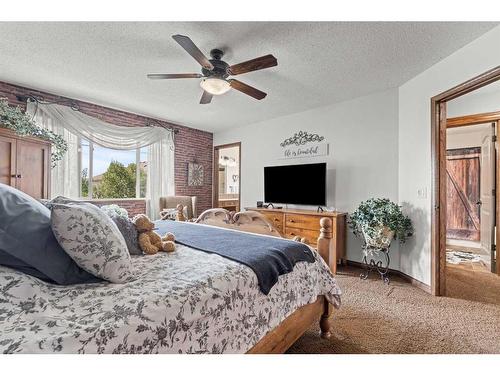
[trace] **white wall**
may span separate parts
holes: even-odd
[[[399,198],[405,209],[412,217],[416,230],[416,234],[400,252],[401,256],[400,263],[401,271],[427,284],[431,281],[430,265],[431,255],[430,237],[431,203],[431,153],[430,98],[448,89],[490,69],[500,65],[500,27],[497,27],[433,66],[406,83],[399,88]],[[417,197],[417,191],[423,188],[428,192],[424,197]]]
[[[352,100],[258,123],[214,134],[214,145],[224,144],[241,141],[241,191],[242,207],[255,206],[257,200],[263,200],[263,166],[319,162],[327,162],[328,173],[327,192],[327,206],[334,206],[341,211],[352,212],[362,200],[372,197],[386,197],[398,202],[398,93],[397,88]],[[281,142],[301,130],[322,135],[329,144],[329,155],[325,157],[303,158],[284,160],[278,158]],[[347,244],[348,259],[360,261],[360,242],[349,233]],[[395,244],[391,256],[391,268],[399,269],[399,254]]]
[[[454,149],[474,147],[481,147],[482,144],[485,137],[489,136],[492,132],[490,124],[479,124],[477,125],[447,129],[447,150]]]
[[[500,111],[500,81],[491,84],[473,92],[450,101],[447,105],[447,116],[448,118],[475,114]]]

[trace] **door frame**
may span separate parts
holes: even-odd
[[[500,65],[490,70],[439,94],[431,98],[431,161],[432,165],[431,214],[431,293],[436,296],[445,295],[446,237],[446,130],[448,125],[447,120],[447,102],[483,87],[500,79]],[[499,196],[499,189],[496,191],[496,219],[498,224],[500,207]],[[500,244],[500,231],[496,230],[496,243]],[[497,256],[497,274],[500,274],[500,263]],[[498,172],[495,183],[499,186],[500,177]],[[455,118],[450,124],[461,124]],[[499,157],[497,152],[497,171],[499,167]],[[482,122],[490,122],[491,118],[487,120]],[[451,127],[461,125],[451,125]],[[498,147],[498,140],[496,146]]]
[[[238,196],[238,204],[240,212],[241,210],[241,142],[236,142],[214,146],[213,153],[213,184],[212,207],[218,207],[218,196],[219,192],[218,190],[219,186],[218,181],[218,175],[219,171],[218,170],[219,150],[226,148],[239,147],[239,156],[238,154],[239,161],[238,165],[239,169],[238,190],[239,191]]]

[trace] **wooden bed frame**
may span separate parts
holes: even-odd
[[[246,354],[278,354],[283,353],[314,323],[319,319],[320,323],[321,338],[330,338],[331,325],[329,319],[332,312],[332,307],[324,296],[319,296],[317,300],[313,303],[302,306],[275,328],[264,336],[258,343],[249,350]],[[270,221],[260,213],[253,211],[233,213],[221,208],[214,208],[203,212],[194,222],[198,223],[260,234],[281,237]],[[327,264],[330,264],[330,243],[332,239],[332,222],[330,218],[324,217],[320,220],[320,235],[318,239],[317,250]],[[301,239],[296,237],[294,240],[300,241]]]

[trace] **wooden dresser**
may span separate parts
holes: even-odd
[[[330,218],[332,222],[333,237],[331,243],[330,255],[331,262],[330,267],[335,274],[336,268],[338,262],[345,258],[346,215],[346,213],[336,212],[319,212],[311,210],[295,209],[271,209],[247,207],[246,210],[259,212],[267,217],[282,236],[286,238],[292,238],[296,236],[302,237],[306,239],[307,243],[313,247],[317,247],[317,242],[320,232],[320,219],[324,217]]]
[[[0,128],[0,183],[6,184],[16,188],[37,199],[44,198],[49,198],[50,182],[50,178],[51,148],[50,143],[34,137],[22,137],[8,129]]]

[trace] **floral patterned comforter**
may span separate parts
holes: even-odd
[[[260,292],[256,276],[250,268],[214,254],[209,254],[178,245],[175,253],[132,257],[140,278],[126,284],[101,283],[71,286],[56,286],[0,265],[0,353],[244,353],[299,307],[315,301],[318,295],[323,295],[338,308],[340,301],[340,290],[328,268],[317,252],[313,252],[316,259],[314,263],[299,262],[293,272],[282,276],[267,296]]]

